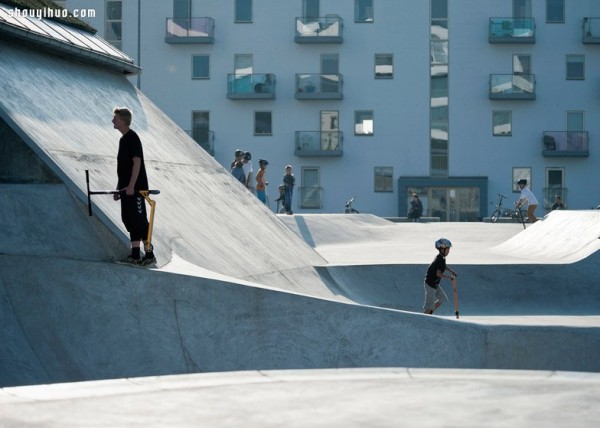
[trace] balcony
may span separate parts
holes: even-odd
[[[489,28],[488,39],[489,43],[535,43],[535,22],[534,18],[489,18]]]
[[[546,157],[589,157],[589,140],[587,131],[546,131],[543,133],[542,148],[542,154]]]
[[[600,44],[600,18],[595,18],[587,17],[583,18],[582,29],[582,42],[585,44]]]
[[[297,17],[296,19],[295,42],[300,44],[307,43],[343,43],[343,36],[342,34],[343,22],[342,18],[336,15],[329,15],[329,16],[317,18],[307,18]]]
[[[275,75],[270,73],[265,74],[228,74],[227,79],[227,98],[232,99],[275,99]]]
[[[306,209],[321,209],[323,206],[323,187],[299,187],[300,199],[299,203],[301,208]]]
[[[167,18],[166,23],[166,33],[165,42],[171,44],[214,44],[214,19],[207,17],[199,17],[197,18],[178,19],[176,18]]]
[[[568,208],[567,203],[567,198],[568,188],[558,187],[547,187],[543,188],[544,208],[551,211],[552,206],[555,202],[555,197],[556,195],[560,196],[562,202],[565,206],[565,209]]]
[[[535,89],[536,83],[534,74],[490,74],[489,83],[489,100],[534,100],[536,97],[536,91]]]
[[[341,131],[295,131],[295,155],[301,157],[319,157],[342,156],[343,140],[343,135]]]
[[[343,98],[342,86],[343,82],[341,74],[320,74],[316,73],[312,74],[306,73],[301,74],[296,74],[295,85],[295,98],[301,100],[311,99],[330,100]]]

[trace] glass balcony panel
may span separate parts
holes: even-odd
[[[562,202],[565,206],[565,209],[568,208],[567,202],[567,198],[568,188],[558,187],[547,187],[543,189],[544,203],[544,209],[551,209],[552,205],[554,204],[556,195],[560,196]]]
[[[343,26],[343,22],[342,18],[336,15],[314,18],[296,17],[296,32],[295,39],[296,43],[342,43],[343,39],[342,30]]]
[[[583,18],[583,22],[582,29],[583,33],[582,38],[583,43],[590,44],[600,44],[600,18],[595,18],[587,17]]]
[[[306,209],[319,209],[323,207],[323,187],[299,187],[300,197],[300,207]]]
[[[543,143],[542,152],[543,156],[550,157],[585,157],[589,156],[589,140],[587,131],[546,131],[543,135],[542,145]]]
[[[228,74],[227,79],[227,98],[232,99],[275,99],[275,75],[270,73],[266,74]]]
[[[535,22],[534,18],[489,18],[489,30],[488,39],[489,43],[535,43]]]
[[[305,73],[296,75],[296,99],[343,99],[342,84],[343,80],[341,74],[329,74]]]
[[[535,99],[536,95],[535,88],[535,74],[491,74],[489,82],[489,99],[523,99],[530,100]]]
[[[184,19],[172,18],[167,18],[167,25],[165,42],[173,44],[198,43],[210,44],[214,43],[214,19],[207,17],[199,17],[197,18],[188,18]]]
[[[295,155],[303,157],[308,156],[341,156],[343,151],[342,145],[343,135],[341,131],[296,131],[295,136]]]

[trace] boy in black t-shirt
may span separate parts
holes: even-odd
[[[148,248],[142,260],[140,249],[142,240],[146,245],[149,225],[147,218],[145,200],[143,196],[138,193],[139,190],[149,190],[141,141],[136,133],[130,129],[132,114],[128,108],[116,108],[113,110],[114,116],[112,121],[114,128],[122,133],[117,158],[117,170],[118,180],[117,189],[121,194],[114,194],[114,200],[121,200],[121,215],[123,223],[130,234],[131,246],[131,255],[119,262],[143,266],[151,265],[157,263],[154,255],[152,246]]]
[[[458,274],[446,265],[446,258],[452,245],[448,239],[442,238],[435,241],[435,246],[438,251],[438,254],[427,270],[424,283],[425,295],[424,314],[432,314],[440,306],[449,300],[440,285],[441,278],[448,278],[453,280]],[[445,270],[451,271],[451,275],[444,275]]]

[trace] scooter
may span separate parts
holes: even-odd
[[[347,214],[358,214],[359,212],[359,211],[353,208],[352,205],[356,197],[354,196],[346,202],[345,206],[345,210],[344,213]]]

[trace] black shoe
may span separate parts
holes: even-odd
[[[148,267],[146,266],[156,265],[157,260],[156,259],[154,256],[149,257],[145,256],[144,258],[140,260],[139,265],[139,266]]]

